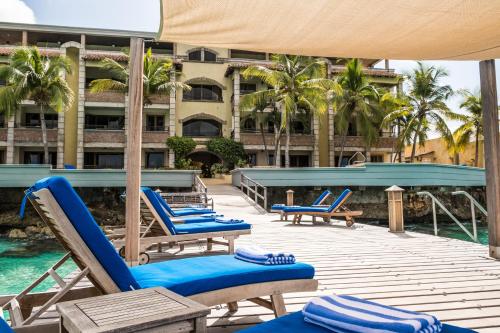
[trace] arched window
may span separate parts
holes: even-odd
[[[191,84],[190,82],[191,90],[189,91],[184,91],[183,96],[183,100],[190,101],[217,101],[222,102],[222,90],[219,86],[207,84]]]
[[[213,62],[217,62],[217,54],[213,52],[203,48],[194,50],[188,52],[188,60],[191,61]]]
[[[218,137],[222,135],[222,124],[214,120],[208,119],[193,119],[187,121],[183,123],[183,136],[198,137]]]
[[[247,132],[252,132],[256,131],[256,124],[255,119],[251,118],[252,117],[248,117],[244,119],[242,129]]]

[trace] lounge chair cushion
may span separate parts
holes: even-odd
[[[250,229],[251,225],[247,223],[233,223],[233,224],[213,222],[200,222],[198,223],[193,223],[181,224],[175,225],[176,234],[190,234],[212,232],[226,231],[243,230]]]
[[[140,288],[134,279],[125,263],[100,228],[84,203],[68,181],[64,177],[56,176],[40,179],[31,187],[29,191],[36,191],[48,188],[80,236],[87,245],[99,262],[122,291],[128,291]]]
[[[299,311],[261,324],[256,325],[250,328],[238,331],[238,333],[269,333],[267,332],[278,333],[333,333],[332,331],[317,325],[312,324],[305,322],[302,312]],[[478,333],[469,329],[467,329],[445,324],[444,323],[441,333]]]
[[[0,318],[0,333],[14,333],[14,332],[4,319],[1,316]]]
[[[287,265],[273,265],[269,266],[254,264],[235,259],[233,255],[219,255],[175,260],[156,263],[129,268],[141,288],[162,286],[172,291],[185,296],[242,285],[283,280],[304,279],[310,279],[314,277],[314,268],[308,264],[298,263]]]
[[[307,214],[307,212],[331,213],[338,209],[339,207],[349,195],[353,192],[349,189],[345,189],[333,203],[328,207],[306,207],[302,206],[294,207],[286,207],[282,210],[286,213],[303,213]]]

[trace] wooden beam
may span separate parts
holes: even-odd
[[[498,104],[496,83],[495,64],[495,60],[486,60],[480,62],[480,74],[483,117],[484,150],[486,173],[486,189],[487,201],[489,241],[489,253],[492,258],[500,259],[500,142],[499,125]]]
[[[125,258],[129,265],[134,266],[138,264],[139,250],[140,220],[140,197],[141,175],[142,116],[143,98],[143,68],[144,40],[141,38],[132,37],[130,42],[129,85],[129,129],[127,139],[127,164],[126,205],[126,237]]]

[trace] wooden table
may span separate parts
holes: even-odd
[[[208,307],[176,294],[164,288],[153,288],[113,294],[59,303],[56,307],[60,315],[60,331],[73,333],[80,332],[90,333],[105,332],[179,332],[194,332],[198,333],[206,332],[206,316],[211,312]]]

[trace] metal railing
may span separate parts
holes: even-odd
[[[204,184],[200,177],[196,174],[194,174],[193,177],[193,190],[196,192],[203,193],[207,194],[208,192],[207,186]]]
[[[243,193],[257,204],[267,210],[267,187],[264,186],[257,182],[242,174],[241,173],[240,185],[240,189]],[[262,206],[260,203],[258,202],[262,202]]]
[[[433,195],[429,192],[425,191],[420,191],[422,192],[417,192],[417,195],[426,196],[430,197],[432,201],[433,220],[434,228],[434,235],[437,236],[438,234],[437,221],[436,208],[436,204],[467,234],[473,241],[478,242],[476,222],[475,217],[473,220],[473,233],[470,232],[441,202]]]
[[[473,234],[477,240],[476,212],[475,209],[476,206],[486,217],[488,216],[487,211],[479,202],[472,197],[472,195],[465,191],[459,190],[461,191],[456,191],[452,192],[452,195],[463,195],[467,197],[469,199],[470,203],[471,214],[473,226]]]

